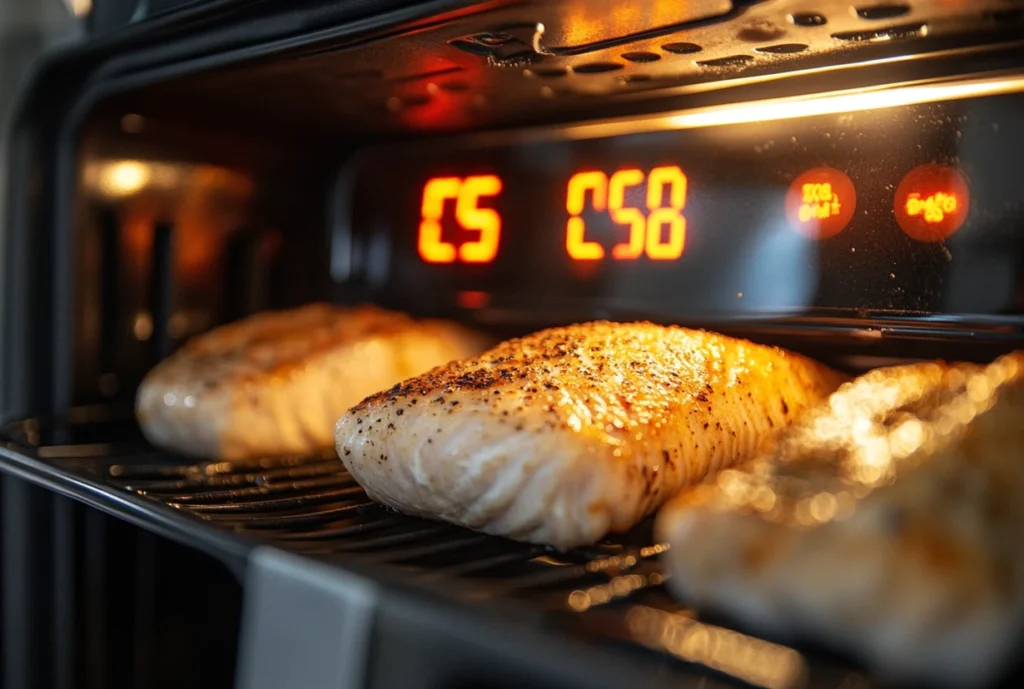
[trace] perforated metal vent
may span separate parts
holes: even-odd
[[[726,0],[626,2],[577,1],[488,4],[375,34],[320,42],[284,59],[265,60],[154,89],[151,95],[210,99],[211,103],[245,104],[253,110],[374,132],[385,130],[453,130],[549,118],[556,112],[593,110],[594,104],[689,89],[706,90],[732,81],[809,70],[827,71],[851,64],[1024,37],[1024,3],[1019,0],[853,0]]]

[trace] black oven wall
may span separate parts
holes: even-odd
[[[116,102],[94,112],[84,130],[78,153],[78,192],[75,199],[75,302],[74,397],[76,404],[116,401],[129,405],[142,374],[187,339],[214,326],[270,308],[286,308],[330,296],[325,212],[331,170],[304,144],[268,131],[183,124],[170,117]]]

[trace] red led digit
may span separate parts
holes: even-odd
[[[585,240],[585,224],[581,216],[585,206],[585,197],[588,190],[593,192],[593,208],[597,211],[604,211],[607,203],[608,179],[604,173],[597,171],[576,173],[569,181],[567,195],[566,207],[570,216],[566,229],[566,250],[574,260],[598,260],[604,258],[604,249],[599,243]]]
[[[614,173],[609,182],[608,207],[610,216],[617,224],[628,225],[630,229],[628,241],[617,245],[612,250],[612,257],[617,260],[632,260],[641,256],[644,250],[645,238],[646,219],[641,211],[635,208],[624,207],[625,188],[644,184],[644,173],[638,169],[626,169]]]
[[[497,210],[486,208],[479,208],[480,198],[497,196],[502,191],[502,181],[497,175],[480,175],[462,179],[455,177],[432,178],[425,183],[421,207],[421,221],[418,234],[418,248],[421,258],[428,263],[453,263],[457,259],[466,263],[487,263],[493,261],[499,249],[501,230],[501,217]],[[450,242],[443,241],[441,221],[444,213],[444,203],[449,200],[456,200],[455,220],[463,230],[479,232],[476,240],[463,243],[458,249]]]
[[[450,263],[456,260],[456,250],[453,244],[441,240],[442,228],[440,222],[443,214],[445,201],[457,198],[461,183],[458,178],[450,177],[448,178],[432,178],[425,184],[421,207],[421,222],[419,227],[418,248],[421,258],[428,263]]]
[[[648,176],[647,205],[650,212],[647,221],[646,253],[651,260],[674,260],[681,256],[685,248],[686,220],[681,212],[685,206],[687,190],[687,178],[680,168],[673,166],[654,168]],[[667,208],[662,205],[665,187],[669,189],[669,204]],[[662,225],[668,225],[668,238],[662,242]]]
[[[480,231],[478,241],[464,243],[459,250],[459,257],[465,263],[487,263],[493,260],[497,254],[500,238],[501,222],[500,215],[493,209],[477,207],[481,196],[495,196],[502,191],[501,179],[494,175],[467,177],[459,191],[456,209],[456,219],[464,229]]]
[[[650,260],[675,260],[681,256],[685,248],[686,220],[682,213],[686,203],[687,177],[677,166],[662,166],[651,170],[646,176],[641,169],[631,168],[616,171],[609,179],[604,173],[597,171],[580,172],[572,176],[568,183],[566,206],[569,216],[566,227],[566,250],[573,260],[590,261],[604,259],[605,251],[601,244],[585,239],[585,223],[581,216],[586,204],[586,192],[593,192],[592,209],[598,212],[607,211],[613,223],[630,228],[627,240],[612,247],[612,258],[618,261],[635,260],[645,253]],[[646,178],[646,195],[647,215],[640,209],[625,206],[626,189],[644,184]],[[664,201],[667,192],[667,206]]]

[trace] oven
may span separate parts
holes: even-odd
[[[793,647],[689,610],[668,595],[650,523],[587,548],[562,553],[400,515],[371,503],[334,455],[232,462],[188,459],[147,445],[133,419],[132,400],[144,373],[195,335],[256,312],[314,302],[374,303],[419,315],[451,317],[500,338],[589,319],[639,319],[704,327],[803,352],[849,372],[923,357],[984,361],[1020,346],[1022,321],[1024,105],[1024,4],[1007,0],[765,0],[481,2],[450,0],[94,2],[88,39],[41,61],[22,98],[12,134],[3,242],[2,375],[0,668],[4,687],[269,687],[449,689],[468,687],[870,687],[878,680],[850,659],[815,646]]]

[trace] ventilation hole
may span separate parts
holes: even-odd
[[[696,44],[687,42],[675,42],[662,45],[662,49],[667,52],[677,54],[690,54],[700,52],[702,51],[702,47]]]
[[[826,24],[827,20],[825,16],[815,13],[796,13],[789,16],[790,21],[795,25],[808,27],[811,26],[820,26]]]
[[[790,54],[802,52],[808,49],[808,45],[799,43],[790,43],[786,44],[781,44],[754,49],[758,52],[772,54]]]
[[[578,65],[573,67],[573,71],[580,74],[593,74],[614,71],[624,68],[622,64],[613,62],[595,62]]]
[[[634,74],[628,75],[619,78],[621,82],[625,84],[634,83],[646,82],[651,81],[652,77],[648,74]]]
[[[566,68],[562,67],[536,67],[524,70],[524,75],[531,77],[546,78],[556,78],[565,76],[568,73]]]
[[[910,7],[904,4],[885,4],[873,6],[855,8],[856,14],[863,19],[868,20],[877,20],[894,18],[909,13]]]
[[[876,42],[917,37],[923,34],[926,26],[924,23],[916,23],[865,31],[857,31],[843,32],[832,34],[833,38],[845,41],[858,42]]]
[[[651,52],[638,51],[623,53],[621,57],[631,62],[644,63],[656,61],[660,59],[659,55]]]
[[[734,55],[710,60],[696,62],[697,66],[708,67],[723,67],[741,65],[751,61],[755,58],[749,55]]]
[[[468,83],[464,81],[454,80],[442,82],[438,85],[444,91],[455,93],[468,91],[470,87]]]

